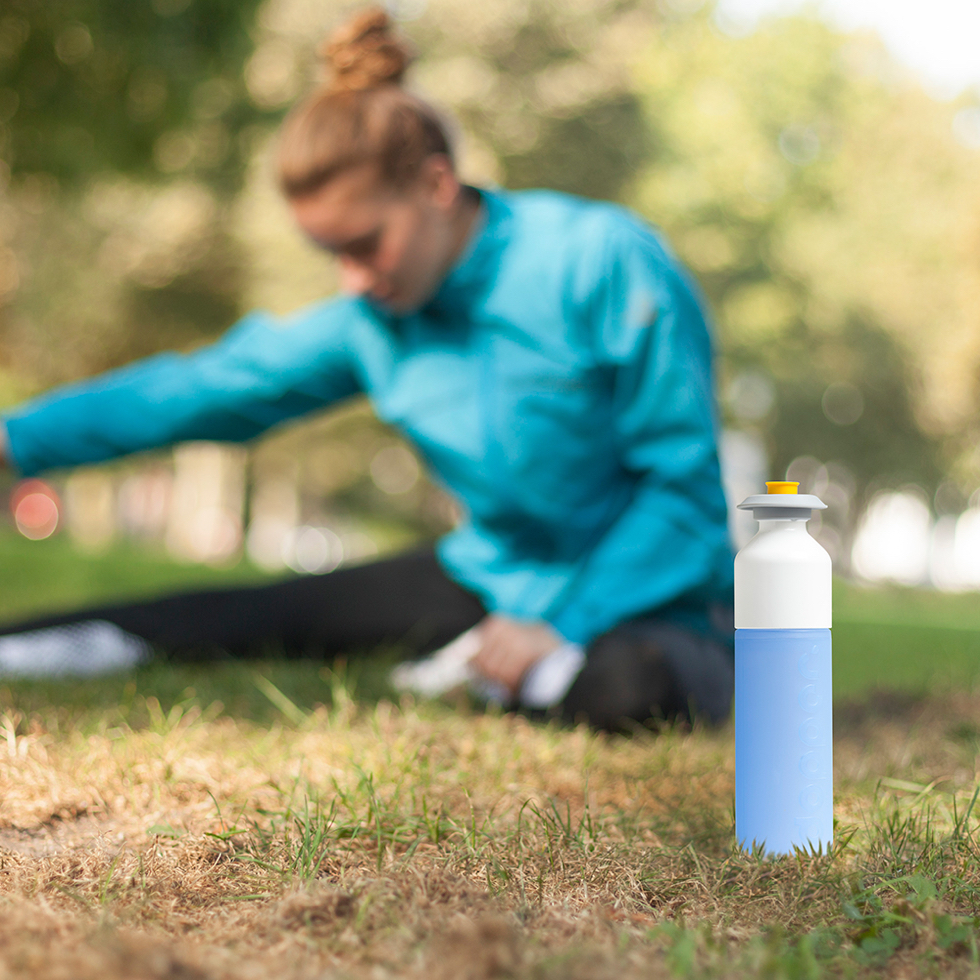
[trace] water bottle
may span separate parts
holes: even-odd
[[[816,495],[799,494],[797,482],[767,482],[767,493],[750,496],[737,507],[752,511],[760,530],[741,550],[735,558],[735,717],[736,763],[735,816],[737,838],[744,847],[760,846],[769,856],[792,853],[794,848],[827,850],[833,838],[831,635],[831,558],[809,534],[806,525],[813,511],[827,507]]]

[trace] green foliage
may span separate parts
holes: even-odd
[[[623,200],[635,173],[657,149],[640,97],[630,82],[625,65],[641,43],[652,38],[664,19],[664,7],[653,0],[595,0],[581,5],[563,5],[541,0],[524,3],[504,0],[475,16],[456,0],[431,3],[425,16],[407,26],[423,55],[418,74],[433,99],[449,104],[466,131],[466,148],[481,147],[493,157],[491,169],[508,188],[545,187],[596,198]],[[464,168],[472,169],[472,161],[464,158]]]
[[[870,39],[846,38],[813,18],[796,17],[770,22],[750,36],[735,40],[723,37],[704,14],[668,25],[635,64],[636,89],[644,102],[648,131],[657,134],[658,148],[635,178],[627,198],[666,230],[701,281],[720,326],[725,386],[747,371],[771,378],[775,396],[772,408],[743,409],[734,398],[724,405],[731,424],[760,428],[768,441],[773,475],[781,475],[794,457],[804,454],[847,466],[861,491],[871,483],[899,486],[910,480],[934,489],[960,449],[948,403],[959,398],[962,413],[974,398],[969,370],[956,372],[947,361],[944,377],[957,379],[942,392],[931,378],[951,341],[936,324],[936,313],[920,301],[924,292],[963,274],[955,258],[936,261],[937,245],[920,234],[924,210],[936,206],[952,215],[969,192],[968,161],[952,141],[949,110],[892,81],[886,56]],[[933,138],[934,159],[910,156],[901,141],[946,123],[942,139]],[[827,409],[830,385],[848,385],[859,406],[849,418]],[[897,208],[881,187],[903,181],[908,188]],[[930,197],[942,174],[949,182],[943,204]],[[869,141],[869,132],[902,129],[879,146]],[[910,262],[920,273],[913,283],[907,275]],[[936,417],[944,399],[946,418]]]
[[[803,453],[821,460],[843,461],[862,488],[874,483],[897,487],[909,482],[935,489],[944,475],[939,441],[924,432],[915,415],[913,401],[919,385],[908,355],[885,330],[861,317],[850,316],[834,334],[816,331],[801,319],[781,337],[778,345],[745,345],[728,360],[751,363],[753,357],[773,375],[776,398],[775,409],[768,423],[774,474],[784,474],[793,459]],[[860,392],[864,410],[857,421],[844,427],[830,420],[823,407],[828,387],[844,381]]]
[[[248,99],[242,75],[243,65],[252,48],[250,29],[259,0],[6,0],[0,20],[0,121],[6,124],[0,152],[15,174],[45,173],[69,182],[86,181],[99,172],[121,172],[152,176],[190,168],[214,183],[230,187],[239,176],[249,148],[235,139],[241,128],[258,117]]]
[[[500,160],[506,186],[517,189],[545,186],[555,190],[601,199],[621,200],[638,166],[651,152],[651,143],[639,99],[631,93],[614,94],[587,106],[570,118],[546,118],[542,120],[538,147],[535,151],[503,153]]]

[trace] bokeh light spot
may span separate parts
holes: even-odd
[[[822,397],[821,405],[826,418],[836,425],[842,426],[852,425],[860,419],[864,411],[864,398],[859,388],[848,382],[834,382],[827,387]]]
[[[48,484],[39,480],[28,480],[18,485],[12,494],[10,504],[13,517],[18,531],[25,537],[32,540],[40,540],[50,537],[59,526],[61,509],[59,497]]]
[[[417,461],[410,451],[401,446],[395,445],[380,449],[372,459],[369,469],[372,480],[378,488],[388,495],[399,495],[407,493],[415,487],[420,477],[420,469]]]

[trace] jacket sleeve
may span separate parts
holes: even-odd
[[[193,439],[244,441],[283,421],[335,402],[360,390],[348,348],[351,321],[360,315],[351,301],[339,300],[318,304],[281,320],[262,312],[246,316],[218,342],[189,354],[163,353],[84,381],[64,386],[23,405],[5,417],[10,461],[25,476],[51,468],[96,462],[131,453]]]
[[[695,285],[652,232],[626,219],[607,235],[608,248],[602,270],[593,270],[591,295],[581,300],[596,359],[610,371],[614,409],[613,433],[621,466],[633,479],[633,493],[626,506],[591,550],[548,617],[565,637],[583,643],[625,619],[659,608],[684,595],[716,596],[726,587],[731,561],[726,509],[717,454],[711,341]]]

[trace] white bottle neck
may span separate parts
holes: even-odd
[[[776,531],[793,531],[807,533],[806,527],[809,518],[789,518],[787,519],[763,519],[758,521],[759,527],[758,534]]]

